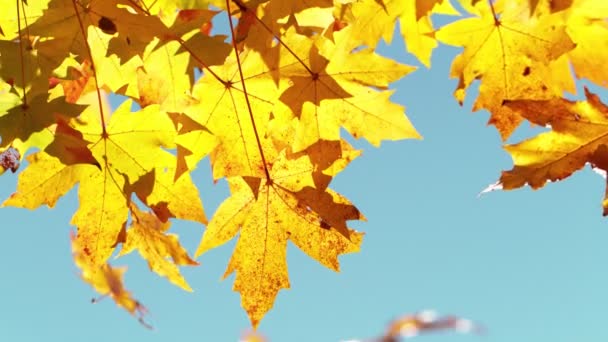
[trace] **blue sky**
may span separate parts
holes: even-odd
[[[486,112],[470,113],[470,100],[462,109],[451,96],[456,83],[448,78],[449,63],[457,50],[443,47],[435,51],[432,70],[422,68],[394,85],[397,90],[393,100],[406,106],[409,117],[425,139],[421,141],[386,142],[379,150],[359,141],[355,144],[365,152],[332,182],[332,187],[352,200],[369,220],[352,226],[367,233],[360,253],[341,257],[342,273],[331,272],[290,245],[288,259],[292,289],[280,292],[274,307],[260,324],[260,331],[272,341],[333,341],[374,336],[382,332],[389,320],[401,314],[430,308],[446,314],[457,314],[481,323],[488,330],[484,336],[449,334],[421,336],[416,340],[429,342],[452,341],[510,342],[515,341],[608,341],[608,325],[604,324],[608,306],[608,248],[608,231],[601,210],[604,181],[587,168],[564,182],[550,184],[538,192],[527,189],[508,192],[494,192],[478,198],[476,194],[499,177],[500,170],[511,169],[511,163],[494,128],[485,126],[488,116]],[[27,210],[2,207],[2,232],[0,298],[0,341],[168,341],[235,341],[250,326],[237,293],[231,291],[233,277],[220,281],[235,242],[201,256],[199,267],[182,269],[195,293],[186,293],[149,271],[146,264],[135,254],[112,261],[117,265],[127,264],[126,285],[150,310],[148,319],[155,329],[151,332],[108,299],[92,305],[89,300],[97,295],[80,279],[72,262],[69,242],[70,218],[77,206],[76,191],[69,192],[54,209]],[[228,193],[224,182],[213,185],[206,159],[193,174],[201,192],[207,214],[211,215]],[[204,226],[179,221],[171,227],[191,253],[196,249]],[[381,51],[401,61],[413,62],[405,54],[402,42],[397,38],[391,47],[382,46]],[[8,173],[0,177],[0,200],[14,192],[16,175]],[[515,135],[522,138],[529,130],[523,129]]]

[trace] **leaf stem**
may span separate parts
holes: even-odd
[[[25,81],[25,62],[23,50],[23,41],[21,25],[21,21],[20,4],[19,5],[20,0],[16,0],[17,14],[17,19],[19,39],[19,50],[21,62],[20,64],[21,68],[21,82],[23,89],[23,99],[22,97],[23,103],[22,105],[25,109],[27,106],[27,102]],[[25,18],[25,12],[24,15]]]
[[[488,0],[489,5],[493,16],[494,18],[495,26],[500,26],[501,24],[500,20],[498,19],[497,14],[495,10],[494,6],[492,2],[492,0]]]
[[[264,169],[267,181],[269,183],[272,181],[267,165],[265,157],[259,136],[255,122],[252,109],[249,98],[244,79],[244,76],[242,71],[240,58],[235,37],[235,33],[234,26],[230,12],[230,0],[226,0],[226,8],[231,34],[233,48],[237,62],[240,79],[244,95],[252,125],[255,135],[257,144],[263,164]]]
[[[108,136],[106,129],[105,117],[104,114],[101,93],[99,87],[96,68],[91,49],[89,44],[88,44],[86,31],[76,4],[76,0],[72,0],[72,2],[74,9],[80,28],[91,64],[91,66],[95,83],[95,87],[97,95],[99,109],[100,115],[100,120],[102,128],[102,137],[107,138]]]

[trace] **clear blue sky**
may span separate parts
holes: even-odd
[[[478,198],[477,193],[498,178],[501,169],[511,169],[511,158],[501,149],[501,142],[494,128],[486,127],[487,112],[470,113],[470,100],[462,109],[451,96],[456,81],[448,79],[449,62],[457,50],[444,48],[435,51],[432,70],[421,69],[397,83],[394,101],[407,106],[407,114],[424,137],[423,141],[388,142],[378,150],[358,142],[365,153],[333,181],[333,188],[353,201],[365,213],[369,222],[352,225],[367,233],[361,253],[341,257],[342,272],[336,275],[290,245],[288,259],[292,289],[280,293],[274,307],[260,324],[260,331],[274,342],[325,341],[370,337],[382,332],[387,322],[400,314],[431,308],[443,313],[457,314],[482,323],[487,330],[486,336],[443,334],[418,337],[416,341],[436,342],[449,341],[511,342],[515,341],[598,342],[608,341],[608,247],[608,228],[600,213],[604,181],[587,168],[565,182],[551,184],[539,191],[494,192]],[[116,265],[127,264],[126,285],[151,311],[148,319],[156,328],[151,332],[108,299],[92,305],[93,290],[79,279],[72,261],[69,243],[70,219],[77,205],[76,192],[72,191],[53,209],[28,210],[8,208],[0,209],[1,221],[0,341],[38,342],[43,341],[236,341],[249,324],[238,294],[231,290],[233,277],[220,282],[234,243],[200,257],[201,267],[182,269],[195,292],[188,294],[155,275],[136,254],[113,261]],[[224,183],[212,184],[207,160],[194,173],[209,217],[228,193]],[[172,228],[191,252],[196,249],[204,226],[177,221]],[[0,199],[5,199],[14,189],[17,176],[8,173],[0,177]],[[409,61],[398,38],[392,47],[380,50],[402,61]]]

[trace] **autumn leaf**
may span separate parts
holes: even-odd
[[[115,268],[107,263],[99,266],[89,263],[89,259],[82,254],[82,246],[79,246],[74,236],[71,236],[72,244],[72,250],[75,264],[81,271],[81,278],[88,283],[103,297],[109,296],[117,305],[123,308],[130,313],[137,316],[139,321],[145,326],[151,328],[143,319],[145,314],[147,313],[147,309],[138,301],[132,297],[131,293],[124,288],[123,281],[123,276],[127,269],[127,267]]]
[[[603,86],[607,85],[608,79],[608,73],[603,63],[608,57],[608,24],[604,21],[608,14],[608,3],[604,1],[575,1],[568,10],[568,14],[566,22],[568,34],[576,45],[576,47],[568,53],[575,74],[581,79],[585,78]],[[569,1],[563,1],[565,4]]]
[[[79,68],[69,67],[68,71],[70,78],[68,79],[59,79],[55,77],[51,77],[49,80],[49,88],[52,88],[59,84],[61,85],[64,91],[65,101],[69,103],[76,103],[83,93],[94,91],[95,84],[91,82],[91,78],[94,74],[90,60],[85,60]]]
[[[23,103],[19,97],[9,95],[5,98],[13,106],[4,113],[0,113],[0,137],[2,137],[0,144],[5,147],[17,139],[25,144],[23,153],[30,147],[44,148],[51,141],[52,136],[43,134],[45,130],[56,122],[58,116],[64,120],[78,116],[88,106],[67,103],[64,97],[49,99],[48,94],[42,94],[30,99],[27,103]]]
[[[405,42],[408,51],[418,58],[425,66],[430,67],[431,52],[439,45],[433,35],[434,29],[431,19],[431,14],[457,15],[458,13],[448,0],[364,0],[351,2],[342,6],[337,18],[352,25],[351,39],[360,40],[370,47],[375,47],[382,38],[388,43],[392,41],[395,23],[399,20],[401,33]]]
[[[12,1],[3,3],[3,10],[0,14],[0,23],[2,39],[11,40],[20,35],[19,28],[20,26],[25,27],[28,23],[33,21],[41,15],[43,10],[47,7],[48,0],[30,1],[19,0],[17,1]]]
[[[563,98],[564,92],[576,92],[575,79],[585,79],[605,86],[607,76],[604,65],[608,43],[607,6],[604,0],[516,0],[512,1],[450,0],[161,0],[149,2],[126,0],[75,0],[15,1],[6,3],[0,16],[0,172],[19,172],[16,191],[1,205],[32,209],[56,205],[60,197],[78,184],[79,206],[70,222],[78,228],[72,244],[76,263],[82,270],[83,279],[133,313],[142,308],[122,286],[122,270],[106,264],[118,247],[122,255],[137,250],[153,271],[185,290],[191,290],[177,267],[196,264],[168,230],[175,218],[207,223],[200,196],[190,173],[208,155],[214,180],[226,179],[232,191],[209,222],[196,254],[201,254],[239,236],[225,275],[236,273],[234,285],[254,327],[271,308],[280,289],[290,287],[285,256],[288,240],[326,267],[338,271],[338,255],[358,251],[363,235],[349,228],[348,221],[365,219],[350,201],[329,188],[330,182],[360,153],[343,140],[342,130],[377,147],[385,141],[420,137],[405,114],[403,105],[392,102],[393,84],[416,69],[381,55],[376,48],[382,39],[390,44],[397,23],[408,51],[429,68],[433,49],[441,43],[464,48],[452,63],[451,76],[459,79],[455,95],[462,104],[476,80],[481,84],[473,108],[490,110],[490,119],[505,140],[523,120],[551,129],[531,139],[505,147],[514,159],[514,169],[504,172],[497,187],[511,189],[528,184],[534,188],[569,176],[588,163],[599,169],[608,169],[608,148],[604,139],[607,109],[597,96],[587,92],[587,101],[572,102]],[[397,338],[397,332],[411,325],[418,331],[453,325],[428,325],[416,315],[396,321],[387,338]],[[435,30],[434,15],[459,15],[452,5],[464,11],[461,19]],[[110,109],[106,95],[128,99],[115,109]]]
[[[224,277],[236,272],[234,290],[240,292],[242,306],[247,312],[254,328],[271,307],[279,290],[290,287],[287,271],[286,254],[287,240],[291,241],[307,254],[332,270],[339,271],[338,255],[358,251],[363,235],[346,227],[346,220],[364,219],[357,209],[344,198],[328,189],[315,188],[315,168],[306,154],[290,156],[283,150],[270,169],[270,179],[250,178],[228,178],[232,196],[220,205],[209,224],[196,253],[197,256],[228,241],[239,233],[238,240]]]
[[[124,191],[128,184],[133,184],[142,177],[155,170],[157,166],[167,167],[162,161],[170,156],[159,147],[173,147],[173,139],[176,133],[168,116],[155,105],[148,106],[135,113],[130,112],[131,101],[126,101],[113,114],[106,130],[100,130],[98,121],[86,123],[81,129],[92,143],[90,148],[98,160],[103,160],[102,171],[89,175],[82,181],[79,189],[80,207],[71,222],[79,228],[77,237],[83,240],[83,246],[94,247],[91,251],[95,259],[103,260],[109,256],[115,245],[118,234],[126,222],[129,195]],[[172,177],[162,177],[155,172],[155,179],[150,188],[153,192],[158,187],[165,195],[164,205],[168,208],[180,198],[176,190],[171,188],[174,182],[168,182]],[[197,208],[177,217],[205,221],[199,199],[190,205]],[[198,197],[196,188],[192,185],[185,193],[194,193]],[[95,198],[90,195],[103,193],[103,198]],[[129,144],[132,139],[138,141],[137,145]]]
[[[57,157],[64,165],[83,164],[90,164],[100,168],[100,163],[95,158],[88,147],[89,142],[84,139],[81,132],[78,131],[71,127],[68,122],[61,117],[57,117],[57,123],[54,128],[54,140],[43,150],[50,155]]]
[[[51,60],[44,58],[40,58],[39,51],[43,51],[49,46],[47,41],[42,42],[23,36],[23,40],[15,41],[0,40],[0,48],[3,52],[0,56],[0,77],[17,89],[21,97],[27,97],[32,98],[46,95],[49,87],[47,83],[53,72],[60,65],[60,61]],[[27,99],[23,101],[27,103]]]
[[[521,122],[522,118],[507,108],[501,106],[503,100],[530,99],[546,99],[561,95],[564,90],[574,91],[571,78],[567,71],[567,64],[550,64],[560,56],[574,48],[574,44],[566,33],[566,27],[557,14],[546,14],[537,16],[521,15],[529,12],[526,1],[505,1],[503,9],[496,4],[480,1],[475,5],[476,17],[462,19],[441,28],[436,34],[437,39],[446,44],[465,47],[463,53],[457,56],[452,63],[451,76],[460,79],[454,95],[462,105],[468,87],[477,79],[481,80],[479,95],[474,104],[473,111],[486,107],[491,113],[490,123],[496,126],[503,139],[507,139]]]
[[[320,140],[339,140],[339,131],[342,126],[356,138],[363,137],[376,146],[383,140],[393,140],[420,137],[404,114],[403,108],[388,100],[393,91],[376,91],[371,88],[386,89],[389,83],[398,80],[415,69],[387,59],[378,55],[370,49],[352,52],[359,44],[348,40],[349,28],[335,33],[335,42],[322,38],[318,42],[292,33],[290,40],[286,40],[285,44],[296,47],[293,54],[286,54],[281,61],[281,75],[287,81],[280,99],[288,108],[287,113],[275,109],[275,115],[281,120],[288,120],[293,116],[298,117],[299,122],[293,147],[296,151],[302,150]],[[304,50],[311,50],[308,55],[304,54]]]
[[[56,59],[65,59],[70,53],[87,58],[89,51],[88,43],[89,27],[95,27],[99,29],[98,34],[117,35],[112,39],[108,48],[110,53],[116,53],[122,61],[126,62],[133,57],[142,54],[146,46],[157,36],[162,36],[166,31],[166,27],[158,17],[149,16],[137,7],[133,7],[131,2],[119,0],[85,2],[66,0],[51,0],[40,18],[28,26],[29,34],[44,37],[52,38],[52,50],[47,51]]]
[[[395,342],[399,341],[400,337],[408,338],[423,334],[450,330],[462,333],[479,333],[483,331],[481,327],[470,320],[453,315],[439,316],[433,310],[426,310],[417,313],[404,315],[392,321],[389,325],[385,334],[378,340],[384,342]]]
[[[92,264],[102,265],[112,253],[118,241],[119,234],[126,224],[132,185],[146,175],[153,175],[152,182],[148,182],[148,193],[142,196],[146,203],[162,212],[167,217],[176,217],[204,222],[205,218],[197,191],[187,175],[183,176],[183,188],[174,188],[173,173],[164,176],[155,169],[167,168],[167,158],[175,158],[170,156],[159,147],[172,147],[172,140],[176,133],[168,116],[159,110],[158,105],[149,106],[135,113],[130,112],[131,103],[127,101],[113,113],[107,129],[103,129],[98,119],[92,119],[97,113],[90,111],[81,116],[81,123],[75,127],[82,132],[84,138],[90,142],[89,147],[95,159],[100,163],[99,167],[84,165],[65,165],[57,159],[40,153],[34,154],[26,171],[20,175],[18,189],[3,205],[10,205],[31,208],[44,204],[53,206],[58,198],[68,191],[75,183],[80,182],[79,191],[80,206],[72,219],[72,223],[78,227],[77,241],[83,247]],[[48,192],[38,192],[39,188],[47,188]],[[136,139],[138,144],[134,145],[130,143],[131,139]],[[179,206],[187,201],[191,201],[185,206]]]
[[[154,214],[140,211],[135,204],[131,204],[130,208],[133,220],[131,225],[127,230],[126,240],[119,255],[125,255],[137,249],[142,257],[147,260],[150,269],[160,275],[168,278],[171,282],[187,291],[193,291],[187,283],[179,271],[178,265],[199,265],[189,257],[187,252],[180,244],[176,235],[166,233],[170,226],[170,222],[163,222]],[[166,259],[170,257],[172,261]]]
[[[89,171],[89,168],[94,168],[94,166],[85,164],[78,164],[67,167],[60,162],[58,158],[49,155],[43,152],[38,152],[25,157],[29,164],[27,168],[19,174],[19,179],[16,192],[11,195],[1,206],[11,206],[31,209],[35,209],[42,205],[46,205],[51,208],[54,207],[58,199],[70,190],[79,181],[79,174]]]
[[[215,139],[207,142],[197,141],[195,146],[188,145],[187,141],[183,141],[182,147],[189,151],[195,151],[200,146],[206,146],[211,143],[217,143],[211,152],[211,157],[214,178],[229,177],[238,175],[263,177],[264,173],[264,167],[259,149],[256,142],[259,137],[264,137],[266,128],[271,117],[272,109],[276,101],[277,87],[271,79],[266,77],[267,69],[256,52],[250,51],[245,55],[240,57],[241,64],[231,57],[222,67],[211,67],[209,72],[199,79],[193,88],[193,97],[199,101],[184,110],[185,114],[200,125],[206,131],[211,132]],[[242,88],[238,71],[240,67],[247,80],[247,94]],[[271,144],[267,140],[264,144]],[[267,150],[273,149],[270,145]]]
[[[499,182],[505,190],[521,187],[527,184],[534,189],[542,187],[547,181],[557,181],[566,178],[583,167],[587,162],[596,162],[596,151],[608,143],[608,107],[600,101],[599,97],[585,89],[587,100],[575,102],[559,98],[550,100],[538,101],[528,100],[510,101],[505,104],[533,123],[551,128],[551,131],[542,133],[528,140],[505,147],[513,159],[514,165],[513,169],[502,173]]]

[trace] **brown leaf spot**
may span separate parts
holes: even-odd
[[[98,27],[105,33],[111,35],[116,34],[117,30],[116,26],[113,21],[106,17],[102,16],[99,20],[98,23]]]

